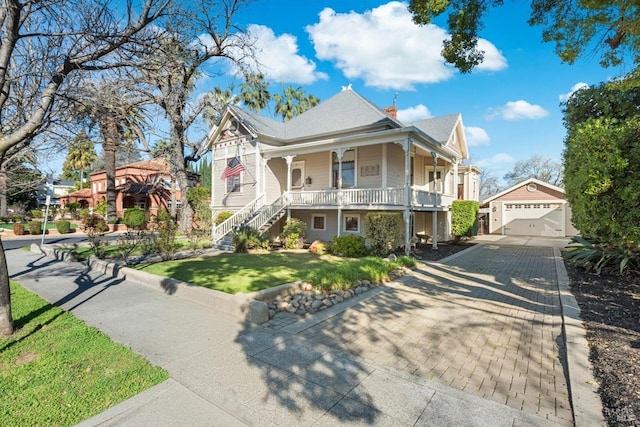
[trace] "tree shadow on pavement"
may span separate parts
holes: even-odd
[[[382,396],[377,396],[365,385],[372,380],[372,374],[380,369],[380,365],[360,358],[361,352],[355,343],[361,338],[373,343],[385,341],[385,337],[378,329],[379,325],[398,318],[401,313],[424,309],[416,300],[412,303],[399,303],[395,290],[384,287],[375,290],[376,310],[368,310],[366,295],[359,297],[360,301],[350,308],[336,306],[282,327],[274,324],[274,320],[259,328],[248,324],[236,338],[249,364],[258,368],[266,390],[258,399],[256,411],[275,424],[283,423],[333,425],[337,423],[354,422],[358,424],[371,424],[378,423],[383,419],[389,420],[389,411]]]

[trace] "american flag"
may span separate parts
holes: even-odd
[[[224,180],[230,177],[238,175],[245,170],[244,166],[243,166],[238,157],[233,157],[235,158],[230,159],[227,165],[222,174],[221,179]]]

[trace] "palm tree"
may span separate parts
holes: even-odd
[[[282,117],[283,121],[287,121],[315,106],[320,102],[320,99],[312,95],[305,95],[305,91],[301,87],[295,88],[292,85],[287,87],[283,87],[283,94],[276,94],[272,97],[275,102],[275,108],[276,114]]]
[[[268,85],[264,79],[264,75],[260,73],[250,73],[245,76],[245,81],[241,86],[241,92],[240,97],[245,105],[251,110],[257,112],[266,107],[271,99],[271,95],[268,90]]]
[[[116,166],[116,152],[119,147],[135,136],[144,143],[143,127],[146,123],[141,113],[144,101],[137,99],[131,90],[125,86],[132,82],[114,80],[110,81],[103,80],[100,84],[89,83],[83,89],[75,101],[76,105],[76,117],[88,119],[97,124],[100,131],[105,162],[106,182],[107,220],[113,220],[117,217],[116,202],[115,176]]]
[[[80,134],[77,135],[71,143],[65,162],[65,167],[67,164],[72,171],[80,171],[80,189],[83,189],[83,178],[85,172],[97,158],[93,143],[83,129]]]
[[[222,89],[217,86],[210,92],[207,95],[207,103],[203,111],[203,119],[209,122],[210,126],[215,126],[218,122],[225,109],[229,106],[239,102],[239,97],[233,93],[234,88],[233,85],[226,89]]]

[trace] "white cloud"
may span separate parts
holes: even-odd
[[[253,64],[249,64],[254,70],[264,74],[266,80],[285,83],[310,84],[320,80],[328,80],[328,74],[318,71],[314,62],[307,58],[298,54],[297,38],[290,34],[283,34],[277,37],[271,28],[261,25],[248,25],[247,32],[254,41],[252,54],[256,58],[252,59]],[[238,70],[234,68],[231,72],[235,74]]]
[[[508,165],[514,164],[517,161],[512,156],[506,153],[499,153],[487,158],[481,159],[475,162],[476,165],[484,169],[496,168],[500,169]]]
[[[485,39],[478,39],[478,49],[484,51],[484,58],[483,62],[476,67],[476,70],[481,71],[499,71],[504,69],[508,67],[506,58],[502,54],[494,45]]]
[[[489,145],[490,139],[487,133],[484,129],[479,127],[465,126],[464,129],[467,142],[468,146],[485,146]]]
[[[425,105],[419,103],[419,105],[405,109],[398,110],[397,115],[399,120],[403,122],[412,122],[429,118],[433,117],[431,113]]]
[[[545,117],[549,114],[545,109],[538,105],[528,103],[527,101],[521,100],[513,101],[508,102],[504,105],[493,110],[491,112],[486,118],[490,120],[499,117],[505,120],[512,121],[526,119],[539,119]]]
[[[562,102],[563,102],[567,101],[572,94],[578,90],[588,88],[589,86],[588,84],[583,82],[579,82],[572,86],[569,92],[564,94],[560,94],[558,99]]]
[[[319,22],[305,27],[316,50],[317,59],[334,62],[348,79],[362,78],[367,86],[383,89],[413,90],[416,84],[438,83],[454,76],[454,68],[446,64],[440,53],[443,41],[447,35],[445,30],[435,25],[419,26],[413,23],[406,3],[393,1],[362,13],[336,13],[332,8],[325,8],[319,15]],[[479,70],[497,70],[506,67],[506,60],[490,42],[481,39],[481,47],[486,51],[484,64]]]

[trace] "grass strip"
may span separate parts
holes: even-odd
[[[105,335],[94,328],[86,325],[72,315],[48,303],[15,282],[11,282],[12,310],[17,332],[7,338],[0,338],[0,426],[21,426],[52,425],[63,426],[74,425],[103,411],[167,379],[169,375],[163,370],[151,365],[143,358],[122,345],[114,343]]]

